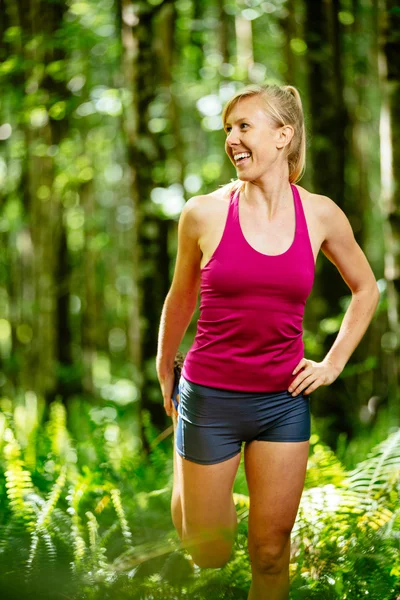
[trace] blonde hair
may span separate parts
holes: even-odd
[[[296,87],[289,85],[280,86],[275,84],[249,84],[237,92],[227,103],[223,108],[222,119],[224,126],[228,115],[232,109],[241,99],[256,96],[260,96],[264,103],[264,107],[268,116],[277,128],[290,124],[294,130],[293,138],[285,148],[285,154],[287,158],[289,169],[289,183],[295,183],[304,175],[306,159],[306,133],[302,103],[299,91]],[[242,187],[246,183],[237,178],[229,184],[230,188],[236,190]]]

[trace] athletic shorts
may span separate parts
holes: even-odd
[[[186,459],[199,464],[215,464],[231,458],[241,452],[242,443],[257,440],[277,442],[297,442],[309,440],[311,427],[310,398],[301,392],[294,398],[288,390],[276,392],[251,392],[235,391],[201,385],[188,381],[181,374],[178,385],[180,400],[177,405],[175,393],[173,400],[178,412],[178,418],[175,437],[177,452]]]

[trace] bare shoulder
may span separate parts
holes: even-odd
[[[213,223],[218,222],[218,217],[226,217],[226,213],[228,209],[229,201],[229,184],[212,192],[191,197],[185,204],[183,211],[188,214],[191,213],[190,220],[197,231],[199,235]]]
[[[203,209],[203,212],[208,212],[209,208],[210,209],[220,210],[225,205],[229,203],[229,199],[230,195],[229,191],[231,186],[227,184],[207,194],[204,194],[200,196],[197,196],[200,210]]]
[[[379,293],[374,274],[363,251],[356,240],[349,220],[343,210],[330,198],[324,195],[312,194],[308,201],[313,205],[313,210],[319,221],[323,235],[323,242],[320,248],[324,254],[338,269],[343,279],[353,293],[363,290],[367,290],[368,294],[373,294],[379,297]]]
[[[198,237],[202,228],[202,224],[206,214],[209,203],[209,194],[205,195],[198,195],[190,197],[185,203],[182,209],[180,217],[180,224],[190,235]]]
[[[316,221],[318,225],[318,229],[321,233],[322,243],[334,235],[341,233],[347,236],[352,236],[352,229],[349,221],[343,210],[332,199],[325,195],[312,193],[297,185],[299,189],[307,217]]]
[[[323,219],[329,217],[335,210],[335,208],[339,208],[337,204],[327,196],[311,192],[300,186],[297,183],[296,186],[300,193],[303,204],[305,204],[305,208],[312,212],[316,217]]]

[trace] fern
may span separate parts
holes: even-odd
[[[304,589],[305,594],[298,597],[309,599],[312,589],[328,598],[333,586],[337,597],[355,598],[368,593],[370,598],[389,599],[397,569],[385,569],[385,565],[394,565],[396,554],[390,535],[398,519],[398,469],[400,453],[400,438],[398,432],[394,432],[385,441],[374,448],[366,459],[350,472],[337,485],[329,484],[304,490],[293,530],[292,561],[297,567],[293,581],[297,591]],[[314,587],[304,586],[304,580],[314,582]],[[335,461],[331,461],[334,471],[336,468]],[[354,578],[354,572],[359,576]],[[329,475],[329,468],[325,473]]]
[[[121,494],[119,488],[113,488],[111,491],[111,496],[113,505],[117,514],[121,529],[126,545],[128,549],[132,548],[132,534],[129,528],[128,524],[122,504],[121,499]]]
[[[38,516],[35,528],[32,534],[32,542],[27,563],[27,569],[30,573],[32,568],[40,538],[42,538],[49,552],[49,557],[54,560],[56,552],[53,544],[51,540],[51,536],[47,528],[53,512],[65,485],[66,479],[66,467],[62,467],[60,474],[51,491],[48,499]]]
[[[305,489],[311,488],[320,485],[332,483],[336,485],[340,485],[346,474],[345,469],[332,450],[321,442],[317,434],[313,434],[310,439],[310,444],[312,448],[312,453],[308,460],[305,484]]]
[[[87,432],[77,443],[80,473],[70,459],[76,455],[66,425],[65,406],[56,401],[52,406],[46,436],[33,438],[32,431],[38,431],[36,426],[24,424],[23,412],[0,416],[0,427],[3,431],[2,463],[7,474],[0,481],[3,514],[0,532],[0,590],[13,590],[13,597],[45,597],[49,590],[56,589],[59,595],[74,600],[97,600],[113,597],[123,600],[174,600],[186,598],[217,600],[247,598],[251,575],[247,545],[247,519],[251,502],[246,494],[234,493],[234,500],[240,525],[231,559],[222,569],[198,569],[184,551],[170,522],[169,499],[171,468],[170,448],[159,442],[160,436],[144,412],[145,429],[152,451],[148,459],[137,454],[125,462],[120,460],[123,428],[107,429],[113,423],[105,418],[93,428],[93,422],[80,405],[78,424]],[[393,600],[400,592],[400,519],[399,496],[400,435],[396,430],[351,471],[346,471],[333,452],[314,434],[312,438],[312,453],[308,463],[305,486],[292,536],[290,572],[293,599],[355,599],[367,596],[381,600]],[[130,514],[135,514],[134,530],[130,528]],[[21,574],[30,576],[27,587]],[[104,409],[98,406],[96,416]],[[22,450],[27,439],[24,458]]]
[[[365,460],[358,464],[357,467],[350,472],[344,484],[353,490],[357,491],[365,496],[377,499],[385,493],[386,493],[388,486],[390,490],[394,483],[400,479],[400,428],[396,431],[391,433],[388,438],[373,448]]]
[[[83,535],[81,521],[79,515],[79,504],[86,488],[86,486],[78,481],[75,485],[70,487],[66,498],[69,505],[67,511],[71,518],[71,533],[73,545],[73,550],[74,558],[72,566],[73,571],[76,575],[81,572],[82,563],[86,553],[86,544]]]
[[[28,530],[32,530],[34,526],[34,509],[31,503],[27,500],[27,496],[34,492],[31,476],[29,471],[25,469],[24,463],[21,457],[21,450],[12,430],[8,427],[5,432],[4,437],[7,443],[4,449],[4,455],[6,463],[6,469],[5,473],[7,494],[9,505],[15,517],[24,521]]]
[[[88,567],[91,571],[96,573],[98,579],[108,568],[105,554],[106,552],[105,548],[102,543],[102,540],[99,535],[99,524],[96,518],[92,512],[88,511],[86,512],[87,522],[87,526],[89,534],[89,543],[90,557],[88,563]]]
[[[50,443],[52,455],[62,463],[69,459],[70,447],[69,435],[66,427],[67,417],[65,406],[58,399],[50,404],[50,414],[48,423],[46,425],[46,430]]]
[[[165,469],[167,463],[166,459],[167,457],[165,452],[162,447],[162,445],[158,443],[159,437],[159,433],[153,425],[151,421],[151,413],[147,410],[142,410],[142,422],[145,436],[151,449],[151,451],[148,457],[153,467],[160,473]]]
[[[5,440],[4,434],[8,426],[8,424],[6,416],[1,412],[0,413],[0,449],[2,449],[3,444]]]
[[[393,519],[393,512],[385,505],[388,497],[398,477],[400,458],[400,431],[394,433],[386,440],[373,449],[367,459],[363,461],[336,486],[329,484],[304,490],[299,508],[299,513],[294,528],[294,532],[299,532],[306,521],[316,527],[322,526],[323,519],[335,516],[333,527],[337,530],[338,534],[355,522],[361,529],[368,527],[378,530]],[[337,469],[336,461],[332,461],[333,469]]]

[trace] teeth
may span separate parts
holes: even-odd
[[[234,160],[235,158],[235,162],[236,161],[242,158],[246,157],[250,157],[251,155],[251,153],[242,153],[235,155]]]

